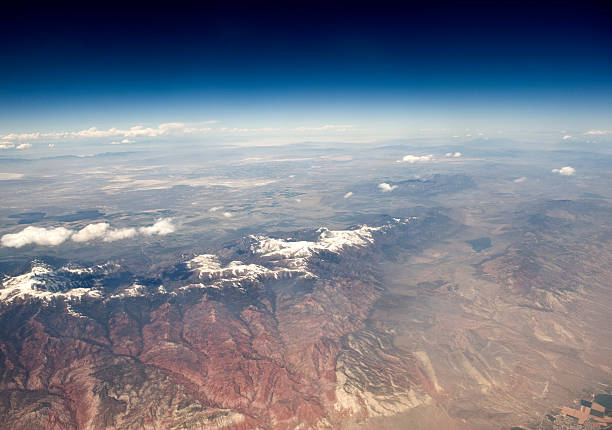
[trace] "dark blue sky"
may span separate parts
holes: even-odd
[[[322,106],[354,106],[356,102],[413,110],[421,102],[430,109],[468,108],[477,110],[487,102],[498,108],[520,108],[534,103],[550,109],[570,110],[573,105],[586,116],[609,113],[612,90],[612,20],[606,2],[500,2],[464,3],[420,2],[416,5],[378,1],[322,3],[294,2],[260,4],[228,1],[194,6],[171,2],[161,5],[114,2],[97,3],[25,4],[7,8],[0,31],[1,66],[0,71],[0,128],[11,130],[71,122],[144,121],[150,116],[231,116],[233,112],[254,112],[262,106],[271,106],[269,111]]]

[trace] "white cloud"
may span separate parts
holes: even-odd
[[[22,143],[18,145],[17,144],[16,149],[27,149],[32,147],[32,144],[28,143]]]
[[[1,142],[0,143],[0,149],[10,149],[15,147],[14,143],[10,142],[3,141]]]
[[[209,212],[211,212],[212,213],[217,211],[223,208],[224,207],[219,206],[216,206],[211,208],[210,207]]]
[[[158,126],[159,132],[163,134],[168,132],[172,130],[180,130],[185,128],[185,124],[181,122],[171,122],[169,123],[163,123]]]
[[[172,223],[172,218],[164,218],[159,220],[151,226],[147,227],[142,227],[138,229],[140,233],[148,236],[155,235],[166,235],[172,233],[176,230],[174,225]]]
[[[108,231],[104,236],[103,239],[104,242],[112,242],[117,240],[121,240],[131,238],[137,235],[137,230],[134,228],[123,228],[121,229],[117,229]]]
[[[185,127],[182,131],[183,133],[188,134],[206,133],[212,131],[213,129],[209,127]]]
[[[514,183],[521,183],[525,181],[526,181],[527,178],[523,176],[513,180]]]
[[[404,162],[412,164],[419,162],[426,162],[433,161],[433,156],[434,155],[431,154],[427,155],[420,156],[412,155],[407,155],[402,158],[402,159],[396,161],[400,163]]]
[[[125,138],[126,139],[112,141],[110,144],[113,145],[117,145],[131,143],[135,142],[136,141],[132,140]]]
[[[450,157],[457,158],[462,157],[463,154],[460,152],[449,152],[445,154],[446,157]]]
[[[157,137],[163,135],[168,134],[172,131],[177,131],[182,125],[184,128],[184,124],[180,123],[164,123],[166,124],[161,124],[156,127],[145,127],[138,125],[132,127],[128,129],[122,129],[112,128],[105,130],[101,130],[94,127],[87,129],[74,132],[68,132],[58,133],[60,137],[79,137],[90,138],[95,137],[122,137],[126,138],[131,137]]]
[[[584,133],[586,135],[606,135],[610,133],[610,131],[608,130],[603,130],[593,129],[595,130],[590,130]]]
[[[571,176],[575,174],[575,170],[573,167],[567,166],[565,166],[559,169],[553,169],[552,172],[555,173],[559,173],[560,175],[567,176]]]
[[[344,199],[347,199],[351,197],[352,195],[353,197],[353,192],[348,192],[344,195]]]
[[[327,124],[316,126],[305,126],[292,128],[264,127],[211,126],[220,121],[213,120],[189,123],[177,122],[169,122],[151,126],[137,125],[130,127],[115,127],[105,128],[91,127],[79,130],[63,130],[48,132],[34,132],[12,133],[0,136],[0,142],[8,142],[16,144],[24,141],[33,142],[42,140],[45,144],[57,140],[66,140],[73,139],[77,140],[92,139],[105,140],[114,145],[129,143],[143,139],[150,139],[162,137],[188,137],[200,135],[235,135],[239,136],[248,135],[252,136],[255,140],[244,141],[242,144],[255,145],[261,144],[270,145],[272,141],[266,140],[274,136],[283,141],[275,144],[287,144],[286,136],[276,134],[283,133],[290,133],[294,139],[301,139],[305,133],[312,138],[319,136],[324,137],[331,134],[350,133],[360,133],[365,131],[351,124]],[[265,144],[254,136],[266,136]]]
[[[573,138],[573,136],[569,135],[564,135],[562,138],[562,140],[568,140]]]
[[[278,128],[265,127],[259,128],[245,128],[233,127],[229,128],[227,127],[223,127],[219,129],[221,132],[230,133],[264,133],[280,131],[280,129]]]
[[[139,234],[147,236],[158,235],[166,235],[174,232],[176,229],[172,222],[171,218],[163,218],[154,223],[153,225],[139,228],[132,227],[116,229],[111,229],[109,224],[105,222],[90,224],[78,231],[71,230],[64,227],[60,227],[49,229],[38,227],[30,226],[17,233],[3,235],[0,241],[2,246],[18,248],[30,244],[34,244],[46,246],[57,246],[64,242],[70,238],[75,242],[82,243],[94,240],[101,240],[105,242],[111,242],[135,237]]]
[[[55,144],[51,143],[50,144],[49,142],[48,147],[52,149],[53,148],[55,147]]]
[[[15,180],[20,179],[24,177],[24,174],[18,173],[10,173],[0,172],[0,181],[3,180]]]
[[[297,127],[293,130],[300,132],[325,131],[331,131],[344,132],[354,130],[355,126],[353,125],[338,125],[329,124],[316,127],[309,127],[305,126]]]
[[[56,246],[64,242],[72,235],[73,231],[62,227],[60,227],[49,229],[38,227],[30,226],[17,233],[3,235],[0,240],[1,246],[19,248],[31,244],[35,244],[45,246]]]
[[[390,192],[399,187],[396,185],[391,186],[390,184],[386,183],[382,183],[378,185],[378,188],[383,192]]]
[[[95,127],[76,131],[43,132],[17,133],[12,133],[0,137],[4,141],[26,140],[47,139],[82,138],[109,138],[107,137],[123,138],[123,140],[118,139],[112,144],[127,143],[133,143],[130,138],[139,137],[156,137],[175,134],[184,134],[203,133],[212,130],[208,127],[200,127],[204,124],[209,124],[217,121],[206,121],[188,125],[180,122],[162,123],[155,127],[146,127],[139,125],[134,126],[127,129],[121,129],[114,127],[107,129],[99,129]]]
[[[2,137],[2,139],[7,140],[22,140],[39,139],[37,138],[54,135],[57,133],[46,133],[34,132],[32,133],[20,133],[18,134],[14,133],[8,134]]]
[[[94,224],[90,224],[85,227],[72,235],[72,240],[76,242],[86,242],[104,237],[108,232],[110,225],[107,223],[96,223]]]
[[[223,216],[227,218],[231,218],[233,216],[232,213],[228,212],[224,212],[223,215]]]

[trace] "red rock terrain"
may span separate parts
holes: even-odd
[[[257,267],[257,277],[245,279],[244,272],[235,271],[235,287],[201,287],[198,272],[175,271],[169,279],[152,279],[139,286],[135,280],[113,287],[112,295],[104,285],[105,276],[91,282],[105,292],[72,298],[57,293],[42,300],[19,296],[4,304],[0,313],[0,421],[2,428],[25,429],[179,429],[330,428],[339,426],[348,417],[366,417],[413,406],[429,399],[423,388],[429,383],[413,359],[394,356],[393,346],[380,340],[377,333],[350,335],[360,331],[381,291],[373,266],[373,245],[342,248],[342,252],[314,254],[308,264],[315,277],[292,276],[274,280]],[[406,239],[417,234],[413,227],[398,227],[397,234]],[[153,286],[163,280],[164,289]]]

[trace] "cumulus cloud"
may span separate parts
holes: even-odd
[[[50,139],[77,138],[120,138],[112,143],[132,143],[131,138],[140,137],[156,137],[180,133],[185,134],[204,133],[212,130],[210,127],[203,127],[202,125],[210,124],[218,121],[206,121],[188,125],[180,122],[162,123],[155,127],[146,127],[139,125],[124,129],[114,127],[107,129],[99,129],[95,127],[76,131],[45,132],[13,133],[5,135],[0,137],[4,141]]]
[[[353,197],[353,192],[348,192],[343,196],[345,200],[346,199],[347,199],[351,197],[352,195]]]
[[[30,226],[17,233],[3,235],[0,240],[1,246],[19,248],[31,244],[35,244],[45,246],[56,246],[64,242],[72,235],[73,231],[62,227],[48,229],[39,227]]]
[[[412,164],[420,162],[426,162],[433,161],[433,156],[432,154],[420,156],[412,155],[409,155],[411,154],[405,156],[401,159],[396,162],[401,163],[403,162]]]
[[[567,166],[565,166],[559,169],[553,169],[552,171],[553,173],[557,173],[564,176],[571,176],[575,174],[575,170],[573,167]]]
[[[124,139],[120,140],[113,140],[111,143],[111,145],[120,145],[123,143],[134,143],[135,141],[136,140],[128,139]]]
[[[562,140],[568,140],[573,138],[573,136],[569,135],[564,135],[562,138]]]
[[[170,218],[164,218],[159,220],[151,226],[147,227],[143,227],[139,228],[139,232],[144,235],[150,236],[153,235],[166,235],[175,232],[175,227],[172,223]]]
[[[3,235],[0,240],[1,246],[19,248],[26,245],[33,244],[45,246],[57,246],[69,239],[75,242],[82,243],[98,240],[109,242],[132,238],[140,234],[145,236],[160,235],[166,235],[175,231],[176,229],[172,222],[171,218],[163,218],[154,223],[153,225],[139,228],[132,227],[116,229],[112,229],[109,224],[105,222],[90,224],[77,231],[72,230],[64,227],[50,228],[51,229],[30,226],[17,233]]]
[[[137,125],[130,127],[119,127],[103,128],[91,127],[79,130],[61,130],[50,132],[28,132],[0,135],[0,142],[8,142],[16,144],[23,142],[47,141],[75,139],[79,140],[88,139],[97,139],[115,145],[131,143],[144,139],[150,139],[164,137],[184,137],[198,135],[231,135],[238,134],[267,135],[282,132],[297,134],[327,135],[364,131],[351,124],[329,124],[289,128],[267,127],[248,128],[232,126],[210,126],[220,121],[213,120],[188,123],[178,122],[169,122],[151,126]]]
[[[217,211],[223,208],[224,207],[219,206],[216,206],[211,208],[210,207],[209,212],[211,212],[212,213]]]
[[[59,137],[82,137],[86,138],[99,137],[122,137],[126,138],[135,137],[157,137],[178,131],[186,125],[182,123],[164,123],[159,125],[156,127],[145,127],[137,125],[127,129],[109,128],[111,129],[101,130],[94,127],[87,129],[74,132],[65,132],[59,133]]]
[[[110,227],[109,223],[97,223],[93,224],[90,224],[85,227],[72,235],[72,240],[76,242],[86,242],[104,237]]]
[[[461,157],[463,154],[460,152],[449,152],[445,154],[446,157],[450,157],[457,158]]]
[[[52,149],[53,148],[55,147],[55,144],[51,143],[47,145],[49,146],[48,147]]]
[[[390,184],[386,183],[382,183],[378,185],[378,188],[383,192],[390,192],[399,187],[396,185],[391,186]]]
[[[0,172],[0,181],[5,180],[16,180],[20,179],[24,177],[24,174],[18,173],[14,173]]]
[[[523,176],[513,180],[514,183],[521,183],[525,181],[526,181],[527,178]]]
[[[227,218],[231,218],[233,216],[232,213],[228,212],[224,212],[223,215],[223,216]]]
[[[136,228],[123,228],[119,229],[110,230],[105,233],[102,239],[105,242],[111,242],[131,238],[137,235],[137,231]]]
[[[17,144],[16,149],[27,149],[32,147],[32,144],[28,143],[22,143],[18,145]]]
[[[111,242],[135,237],[139,233],[146,236],[159,235],[166,235],[175,231],[175,227],[169,218],[159,220],[151,226],[141,227],[137,229],[133,227],[117,229],[111,229],[109,223],[101,223],[91,224],[78,231],[72,236],[72,240],[76,242],[86,242],[97,239],[101,239],[105,242]]]
[[[10,142],[3,141],[1,142],[0,143],[0,149],[10,149],[15,147],[14,143]]]
[[[223,127],[219,129],[221,132],[230,133],[266,133],[280,131],[280,128],[265,127],[257,128],[250,128],[230,127]]]
[[[320,131],[333,131],[344,132],[354,130],[355,126],[353,125],[340,125],[329,124],[316,127],[309,127],[303,126],[295,128],[295,131],[301,132]]]
[[[608,130],[603,130],[593,129],[595,130],[590,130],[584,133],[586,135],[606,135],[610,133],[610,131]]]

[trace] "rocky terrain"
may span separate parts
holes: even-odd
[[[0,291],[0,422],[5,429],[162,429],[435,428],[541,428],[549,411],[579,396],[582,391],[612,386],[611,296],[609,283],[612,255],[610,207],[606,202],[553,200],[518,207],[510,214],[493,213],[460,222],[461,214],[419,209],[407,218],[376,217],[380,222],[337,230],[321,229],[248,236],[206,253],[183,255],[175,262],[138,275],[114,261],[91,267],[35,261],[20,273],[4,277]]]
[[[191,257],[163,271],[162,275],[138,280],[115,263],[89,268],[74,266],[55,267],[38,261],[25,273],[2,280],[0,418],[4,428],[26,429],[179,428],[335,428],[348,417],[364,418],[392,414],[430,401],[431,382],[414,357],[399,357],[389,337],[368,329],[363,325],[383,288],[375,275],[382,250],[405,242],[415,249],[434,235],[440,237],[452,229],[450,221],[441,214],[431,214],[423,218],[393,219],[377,227],[360,226],[342,231],[321,230],[297,233],[297,237],[250,236],[219,251],[219,255],[205,254]]]
[[[449,416],[444,426],[451,428],[541,428],[550,410],[568,403],[585,392],[612,386],[612,356],[610,275],[612,271],[611,214],[609,204],[585,201],[548,201],[519,208],[501,223],[497,217],[492,249],[476,251],[458,243],[439,244],[419,256],[408,256],[405,265],[407,273],[389,274],[384,281],[389,288],[377,303],[369,323],[395,334],[395,343],[416,357],[435,389],[436,399]],[[414,428],[428,428],[432,422],[423,417]],[[391,421],[389,428],[403,428],[400,421]],[[403,424],[412,418],[404,415]]]

